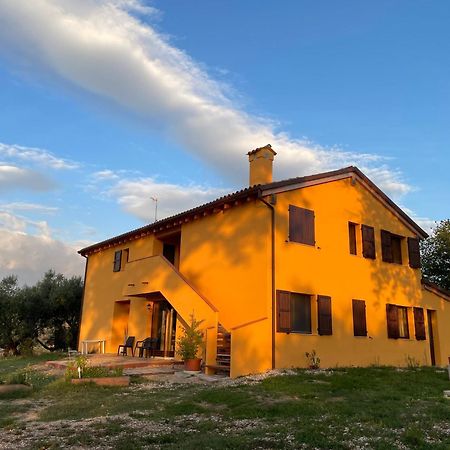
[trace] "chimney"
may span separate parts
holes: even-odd
[[[249,160],[249,185],[251,186],[259,184],[266,184],[272,182],[272,169],[274,157],[277,153],[272,149],[270,143],[265,146],[258,148],[247,153]]]

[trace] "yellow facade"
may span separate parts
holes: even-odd
[[[357,169],[350,168],[311,179],[304,178],[295,183],[273,183],[247,189],[199,208],[82,250],[88,261],[87,266],[80,339],[106,339],[106,352],[115,352],[126,334],[142,339],[154,333],[156,304],[164,300],[177,312],[176,321],[169,337],[173,341],[192,313],[203,322],[205,342],[202,356],[212,372],[217,358],[217,331],[219,322],[231,335],[231,377],[259,372],[273,368],[304,367],[309,364],[304,352],[315,350],[323,367],[382,364],[401,366],[409,364],[431,365],[430,330],[427,319],[432,321],[436,365],[445,365],[450,354],[450,300],[445,293],[424,287],[421,282],[421,271],[409,266],[406,238],[419,236],[421,230],[389,203]],[[306,294],[310,297],[311,333],[277,332],[276,291]],[[289,205],[314,211],[314,246],[289,240]],[[407,307],[409,338],[393,339],[387,336],[386,303]],[[383,262],[380,235],[381,229],[402,237],[402,264]],[[330,296],[332,312],[332,335],[318,335],[317,295]],[[354,336],[353,327],[352,299],[364,300],[366,307],[367,336]],[[362,257],[361,224],[374,227],[376,259]],[[426,340],[416,340],[413,307],[424,308]],[[356,256],[349,253],[349,221],[356,225]],[[121,271],[113,272],[114,252],[126,249],[122,254]],[[172,265],[162,254],[171,247]]]

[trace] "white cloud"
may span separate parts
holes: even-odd
[[[108,169],[104,169],[106,170],[98,171],[92,174],[92,178],[94,182],[98,182],[116,180],[120,177],[119,176],[116,172]]]
[[[401,206],[402,210],[407,214],[424,230],[429,234],[433,231],[432,230],[436,225],[436,220],[431,219],[427,217],[423,217],[417,216],[417,214],[412,210],[404,206]]]
[[[83,275],[84,260],[76,253],[76,249],[62,242],[46,236],[39,236],[5,230],[0,230],[0,244],[2,251],[0,254],[0,278],[10,275],[17,275],[19,279],[20,283],[31,285],[38,281],[47,270],[52,269],[67,276],[78,275]]]
[[[56,169],[74,169],[80,166],[79,164],[72,161],[66,160],[55,156],[46,150],[36,148],[20,146],[15,144],[11,145],[10,144],[0,143],[0,157],[24,161],[30,163],[36,163],[45,167]]]
[[[39,204],[23,202],[13,202],[11,203],[6,203],[0,204],[0,211],[12,211],[10,212],[19,211],[29,211],[39,213],[50,214],[55,212],[59,209],[56,207]]]
[[[0,39],[3,51],[20,62],[26,61],[28,72],[30,65],[110,102],[138,116],[155,129],[162,130],[193,155],[213,167],[235,183],[242,185],[247,183],[247,165],[243,163],[243,154],[253,148],[271,143],[278,152],[275,174],[279,178],[303,175],[353,164],[374,169],[380,160],[379,156],[345,152],[338,149],[327,149],[303,140],[298,140],[278,131],[274,123],[248,114],[233,102],[224,86],[214,80],[186,54],[173,46],[151,26],[140,21],[133,13],[155,13],[153,8],[148,9],[139,0],[86,0],[82,2],[75,0],[16,0],[0,2]],[[390,195],[400,196],[411,188],[397,176],[397,172],[384,167],[373,171],[374,182],[381,182]]]
[[[55,186],[54,182],[44,175],[32,170],[10,165],[0,165],[0,192],[10,191],[18,189],[26,189],[36,191],[47,191],[53,189]]]
[[[196,185],[191,185],[183,186],[167,183],[162,183],[150,178],[141,178],[135,180],[123,179],[118,182],[108,191],[110,195],[116,198],[123,210],[147,222],[153,222],[155,218],[155,211],[156,203],[152,198],[157,199],[158,207],[157,219],[161,219],[203,204],[229,192],[221,189],[207,187]]]
[[[84,261],[76,252],[78,245],[71,245],[53,238],[47,222],[43,221],[35,221],[4,211],[0,211],[0,246],[2,250],[0,254],[0,278],[13,274],[18,276],[20,283],[30,285],[38,281],[47,270],[53,269],[68,276],[83,274]]]

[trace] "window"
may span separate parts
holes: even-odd
[[[397,309],[398,313],[399,327],[399,338],[409,339],[409,335],[408,316],[408,309],[405,307],[398,307]]]
[[[357,225],[354,223],[350,222],[348,223],[349,241],[349,248],[350,254],[355,255],[357,255],[357,250],[356,231]]]
[[[302,208],[290,204],[289,209],[289,241],[301,243],[314,246],[315,244],[315,220],[314,211]]]
[[[370,259],[376,259],[375,242],[374,228],[366,225],[361,225],[362,233],[363,256]]]
[[[401,249],[403,237],[395,235],[391,235],[392,253],[392,262],[398,264],[402,264],[402,251]]]
[[[395,339],[401,338],[402,339],[409,339],[408,309],[409,308],[390,304],[387,304],[386,306],[388,338]]]
[[[415,334],[416,339],[419,340],[425,340],[426,338],[425,323],[424,316],[424,312],[423,308],[416,307],[415,306],[413,310],[414,314]]]
[[[292,332],[307,333],[311,333],[311,295],[282,291],[277,291],[277,331],[289,333]]]
[[[352,299],[353,318],[354,336],[367,336],[366,312],[366,308],[365,301]]]
[[[420,268],[421,266],[419,240],[416,238],[407,237],[408,250],[409,260],[409,264],[411,268]]]
[[[385,262],[400,264],[402,264],[402,253],[401,249],[403,237],[391,233],[385,230],[381,230],[382,256],[382,260]]]
[[[117,250],[119,251],[115,251],[114,258],[113,267],[113,271],[116,272],[120,271],[121,270],[122,250]]]
[[[331,302],[331,297],[319,295],[317,299],[318,309],[318,335],[332,335],[332,325]]]

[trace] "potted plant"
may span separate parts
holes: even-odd
[[[203,334],[199,327],[203,321],[197,321],[192,313],[191,316],[190,324],[184,327],[182,336],[177,340],[177,352],[185,363],[185,370],[190,371],[200,371],[201,359],[197,357],[198,351],[203,342]]]

